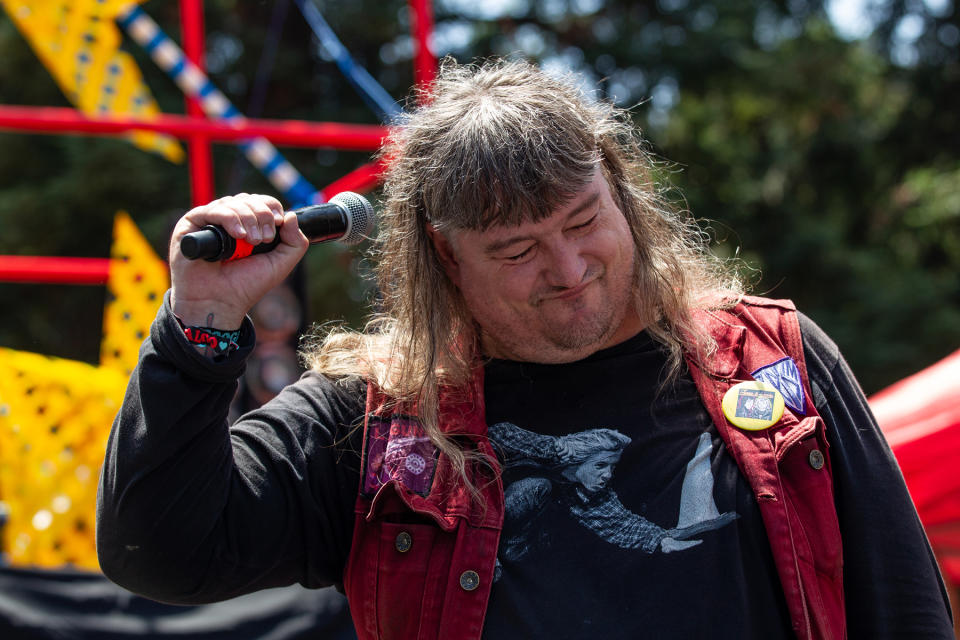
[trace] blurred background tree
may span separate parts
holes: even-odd
[[[434,52],[464,61],[494,55],[528,58],[550,69],[573,69],[607,98],[632,112],[682,204],[714,234],[717,252],[745,260],[755,293],[792,298],[838,342],[868,393],[940,359],[960,346],[960,13],[952,0],[765,1],[624,0],[437,0]],[[126,208],[162,254],[173,221],[190,206],[186,166],[170,164],[117,140],[1,133],[0,138],[0,254],[107,256],[114,211]],[[264,2],[206,1],[207,65],[215,84],[248,116],[371,123],[377,119],[348,85],[290,0]],[[101,288],[0,284],[5,313],[0,328],[0,345],[96,362],[104,293]],[[405,1],[337,0],[316,5],[354,56],[398,101],[410,94],[413,48]],[[307,260],[311,318],[360,324],[369,287],[360,280],[364,261],[332,245],[311,248]],[[67,106],[65,99],[8,18],[0,13],[0,104]],[[319,188],[367,160],[363,153],[284,148],[284,154]],[[216,193],[275,192],[233,146],[216,145]],[[165,113],[184,113],[182,94],[134,44],[127,42]],[[179,38],[177,3],[153,0],[142,5],[174,38]]]

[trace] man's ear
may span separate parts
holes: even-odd
[[[450,280],[458,287],[460,283],[460,275],[459,264],[456,258],[452,244],[449,239],[428,223],[426,226],[426,230],[441,264]]]

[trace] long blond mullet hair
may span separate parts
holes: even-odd
[[[693,309],[723,306],[742,295],[742,286],[735,272],[709,253],[705,235],[683,212],[670,205],[654,177],[654,164],[627,113],[585,95],[572,78],[554,77],[523,61],[494,61],[477,66],[444,61],[434,87],[421,98],[421,105],[394,127],[382,153],[388,163],[374,255],[380,305],[363,332],[336,330],[310,340],[304,357],[313,369],[334,377],[359,375],[373,382],[397,402],[414,407],[427,434],[474,491],[467,468],[478,457],[442,432],[436,416],[440,388],[467,389],[474,368],[480,363],[478,328],[458,291],[443,270],[426,231],[428,222],[442,233],[460,229],[483,230],[495,225],[512,225],[544,219],[587,184],[599,164],[610,185],[613,198],[628,221],[636,248],[635,307],[650,334],[669,350],[667,380],[675,378],[688,351],[702,357],[716,348],[711,338],[692,321]]]

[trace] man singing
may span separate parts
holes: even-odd
[[[732,268],[710,255],[700,231],[664,200],[642,142],[624,113],[527,64],[496,62],[477,67],[446,64],[424,105],[397,124],[383,153],[388,162],[376,257],[379,293],[376,310],[364,332],[337,330],[313,338],[304,351],[311,370],[268,404],[227,425],[227,407],[256,337],[246,312],[289,273],[309,246],[294,217],[270,196],[239,194],[193,209],[179,221],[171,242],[172,285],[144,346],[110,439],[101,484],[97,533],[101,567],[110,578],[138,593],[166,602],[203,603],[278,585],[343,586],[360,638],[496,639],[563,638],[951,638],[952,628],[944,586],[902,477],[855,380],[832,341],[787,302],[747,297]],[[178,249],[183,236],[210,223],[254,244],[281,238],[276,250],[230,262],[188,261]],[[199,329],[226,337],[215,350],[190,342]]]

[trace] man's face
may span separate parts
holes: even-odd
[[[625,218],[613,200],[602,172],[598,168],[589,184],[544,220],[512,226],[495,226],[485,231],[459,230],[446,235],[431,233],[448,275],[461,292],[468,307],[481,330],[482,351],[488,356],[513,360],[549,363],[573,362],[630,337],[643,329],[633,306],[634,244]]]

